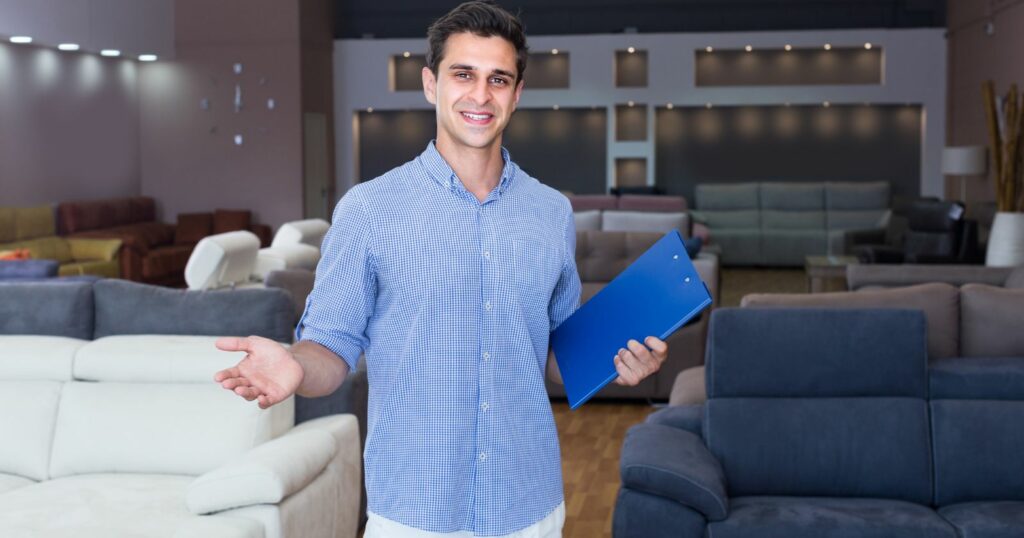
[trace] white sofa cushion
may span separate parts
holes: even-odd
[[[214,289],[248,282],[253,270],[260,245],[258,237],[250,231],[234,231],[208,236],[201,240],[193,250],[185,267],[185,279],[189,289],[196,290]]]
[[[602,231],[650,232],[666,233],[674,229],[678,230],[683,237],[688,237],[689,231],[689,215],[684,212],[664,212],[608,210],[603,212],[601,227]]]
[[[48,470],[55,424],[57,417],[62,383],[53,381],[0,381],[0,426],[0,472],[14,474],[34,480],[44,480],[48,478]]]
[[[0,380],[41,380],[68,381],[72,379],[72,365],[76,351],[88,341],[58,336],[24,335],[1,335],[0,340]]]
[[[89,381],[153,383],[212,383],[214,374],[218,371],[235,365],[246,356],[243,352],[231,353],[218,350],[214,344],[218,337],[175,335],[120,335],[101,338],[88,343],[79,349],[74,364],[74,379]]]
[[[211,381],[207,384],[167,384],[70,382],[63,384],[49,475],[59,477],[79,474],[112,472],[199,475],[217,467],[286,430],[294,420],[294,398],[266,410],[260,410],[255,402],[248,402]]]
[[[586,211],[582,211],[574,212],[574,223],[576,231],[582,231],[589,230],[596,231],[601,229],[601,211],[597,210],[588,210]]]
[[[320,474],[334,456],[337,446],[331,434],[321,430],[307,430],[284,435],[259,446],[196,479],[189,487],[186,496],[186,503],[190,511],[197,514],[206,514],[243,506],[268,503],[275,504],[309,484]]]
[[[63,478],[42,482],[21,488],[3,495],[3,501],[0,505],[0,536],[9,536],[99,538],[134,536],[153,538],[178,538],[178,529],[198,517],[188,512],[183,502],[185,491],[192,478],[187,476],[132,474],[101,474]],[[218,518],[219,528],[234,523],[243,530],[252,529],[252,522],[231,518]],[[254,536],[248,532],[244,534],[226,533],[225,536]]]
[[[259,250],[253,272],[253,276],[260,280],[265,279],[268,273],[275,270],[296,269],[302,269],[314,272],[320,259],[320,249],[304,244],[286,244],[275,247],[270,247]]]
[[[271,243],[271,247],[276,247],[289,244],[304,244],[312,246],[319,250],[324,236],[327,232],[330,226],[328,222],[322,219],[304,219],[306,220],[293,221],[282,224]]]
[[[21,476],[10,474],[0,473],[0,495],[6,492],[33,484],[36,482]]]

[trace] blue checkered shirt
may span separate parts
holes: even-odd
[[[561,503],[563,495],[558,437],[544,383],[550,332],[578,307],[581,286],[575,263],[575,232],[571,206],[564,196],[521,171],[503,148],[504,166],[499,184],[481,204],[462,184],[431,142],[419,157],[375,179],[352,187],[337,205],[316,274],[316,281],[297,329],[297,337],[319,343],[341,356],[353,371],[361,353],[365,353],[369,385],[368,428],[364,459],[369,510],[390,520],[431,532],[469,531],[482,536],[505,535],[537,523]]]

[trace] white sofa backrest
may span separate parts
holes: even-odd
[[[45,480],[48,476],[48,470],[53,434],[61,391],[62,383],[55,381],[0,380],[0,409],[5,410],[0,415],[0,473],[14,474],[34,480]]]
[[[649,232],[666,233],[674,229],[679,231],[683,237],[689,237],[689,215],[684,212],[658,212],[607,210],[603,212],[601,223],[601,230],[608,231]]]
[[[320,249],[323,238],[331,225],[326,220],[320,219],[307,219],[305,220],[293,221],[282,224],[271,243],[271,247],[278,247],[283,245],[296,244],[305,244]]]
[[[196,290],[214,289],[248,282],[253,270],[260,245],[258,237],[250,231],[234,231],[210,236],[204,238],[198,243],[190,256],[185,269],[185,279],[189,289]]]
[[[261,281],[272,271],[290,269],[302,269],[315,272],[321,253],[319,249],[309,245],[296,243],[265,248],[259,250],[253,273],[253,277]]]
[[[210,336],[155,335],[120,335],[105,337],[89,342],[80,349],[75,357],[74,370],[75,379],[85,381],[150,383],[213,383],[213,376],[217,371],[233,366],[245,356],[242,352],[231,353],[218,350],[214,344],[218,337]]]
[[[72,368],[75,352],[89,341],[58,336],[20,335],[0,335],[0,380],[42,380],[67,381],[72,379]]]

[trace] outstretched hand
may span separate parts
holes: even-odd
[[[615,382],[620,385],[635,386],[647,377],[658,371],[668,356],[668,345],[662,340],[654,336],[650,336],[645,339],[645,345],[635,340],[631,340],[627,343],[628,349],[622,347],[614,358],[614,364],[619,375]]]
[[[286,399],[296,392],[304,377],[303,367],[284,346],[272,340],[256,336],[242,337],[226,337],[218,339],[215,344],[218,349],[225,351],[245,351],[248,355],[234,367],[217,372],[213,379],[226,389],[231,390],[248,401],[257,400],[260,407],[265,409]]]

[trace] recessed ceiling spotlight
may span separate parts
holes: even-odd
[[[706,109],[712,109],[713,105],[710,103],[706,103],[705,105]]]
[[[403,58],[408,58],[411,56],[411,52],[407,51],[403,52]]]
[[[788,44],[787,43],[784,47],[784,50],[788,52],[792,50],[792,45]]]
[[[553,110],[557,111],[558,110],[560,109],[560,106],[556,104],[554,105],[553,106]]]
[[[366,110],[367,113],[373,113],[374,111],[373,107],[368,107]]]
[[[627,48],[627,52],[631,54],[635,53],[636,51],[636,50],[633,46]]]
[[[828,51],[832,49],[832,45],[830,43],[826,43],[824,46],[824,50]]]
[[[629,107],[633,107],[635,106],[635,102],[631,100],[627,103]]]
[[[60,43],[57,48],[62,51],[78,51],[80,47],[77,43]]]
[[[753,48],[751,45],[746,45],[745,47],[745,51],[748,52],[752,52]]]
[[[826,108],[830,107],[830,102],[828,101],[824,101],[823,104],[824,107]]]
[[[33,42],[33,38],[29,36],[13,36],[8,40],[12,43],[17,44],[29,44]]]
[[[674,107],[673,103],[667,103],[666,107],[667,109],[672,110]]]
[[[705,51],[709,53],[713,52],[713,47],[709,46],[708,45],[705,49]]]
[[[106,57],[116,57],[120,56],[121,52],[115,49],[102,49],[100,55]]]
[[[873,46],[872,43],[868,42],[864,44],[864,48],[867,50],[871,50]]]
[[[791,103],[789,102],[785,102],[784,105],[786,107],[790,107],[791,105]]]
[[[557,55],[559,52],[560,51],[556,48],[554,48],[550,50],[552,55]]]
[[[144,62],[153,62],[157,60],[158,59],[157,55],[153,54],[142,54],[138,56],[138,60]]]

